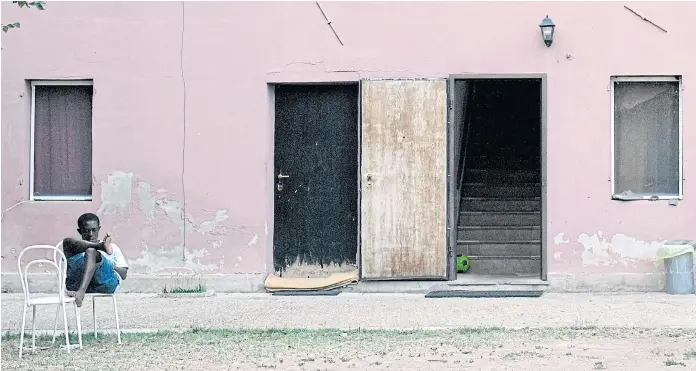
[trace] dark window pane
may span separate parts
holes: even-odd
[[[92,194],[92,86],[35,86],[34,173],[34,196],[70,196],[75,195],[84,196]]]
[[[615,193],[619,194],[628,191],[640,194],[660,194],[677,195],[679,191],[679,82],[614,82],[615,158]]]

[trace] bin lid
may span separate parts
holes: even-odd
[[[684,254],[691,253],[693,254],[695,251],[696,241],[692,240],[672,240],[664,243],[663,246],[658,249],[657,253],[657,257],[658,261],[664,259],[673,258]]]

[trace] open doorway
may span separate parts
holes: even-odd
[[[450,224],[456,225],[457,233],[451,236],[450,244],[453,248],[453,256],[462,255],[470,257],[470,267],[466,275],[487,276],[513,276],[545,279],[542,228],[542,208],[543,112],[543,79],[539,78],[495,78],[455,79],[451,91],[453,102],[453,143],[450,148],[454,150],[450,156],[453,179],[451,185],[454,201],[454,216]]]
[[[329,85],[278,85],[274,87],[275,105],[274,160],[274,210],[273,249],[274,271],[281,276],[290,277],[326,276],[331,273],[356,269],[358,247],[358,205],[359,121],[359,84],[333,84]]]

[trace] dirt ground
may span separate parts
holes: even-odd
[[[10,370],[195,370],[387,370],[593,370],[696,370],[696,329],[565,328],[508,330],[494,329],[474,329],[400,332],[396,331],[286,330],[193,330],[181,333],[165,332],[146,334],[123,334],[124,345],[117,345],[113,334],[97,340],[86,334],[84,349],[68,354],[57,346],[34,353],[28,351],[20,361],[17,356],[18,336],[2,336],[2,368]],[[37,345],[43,347],[50,346],[50,338],[41,338]]]
[[[333,297],[285,297],[266,294],[217,294],[211,297],[172,299],[140,294],[118,294],[118,305],[121,328],[127,330],[184,330],[194,328],[235,329],[328,329],[454,329],[475,327],[528,328],[596,327],[645,328],[696,328],[696,295],[670,295],[658,293],[618,294],[546,294],[540,298],[462,299],[427,299],[423,295],[401,294],[364,294],[343,293]],[[23,295],[2,294],[2,331],[18,332],[22,322]],[[111,329],[115,327],[113,306],[108,298],[97,301],[99,329]],[[52,330],[56,308],[51,306],[42,306],[37,309],[37,329]],[[81,311],[83,328],[91,329],[92,312],[90,303]],[[69,327],[75,329],[74,311],[68,306]]]

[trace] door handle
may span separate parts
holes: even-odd
[[[289,175],[284,175],[281,173],[279,173],[277,177],[279,179],[289,178]]]

